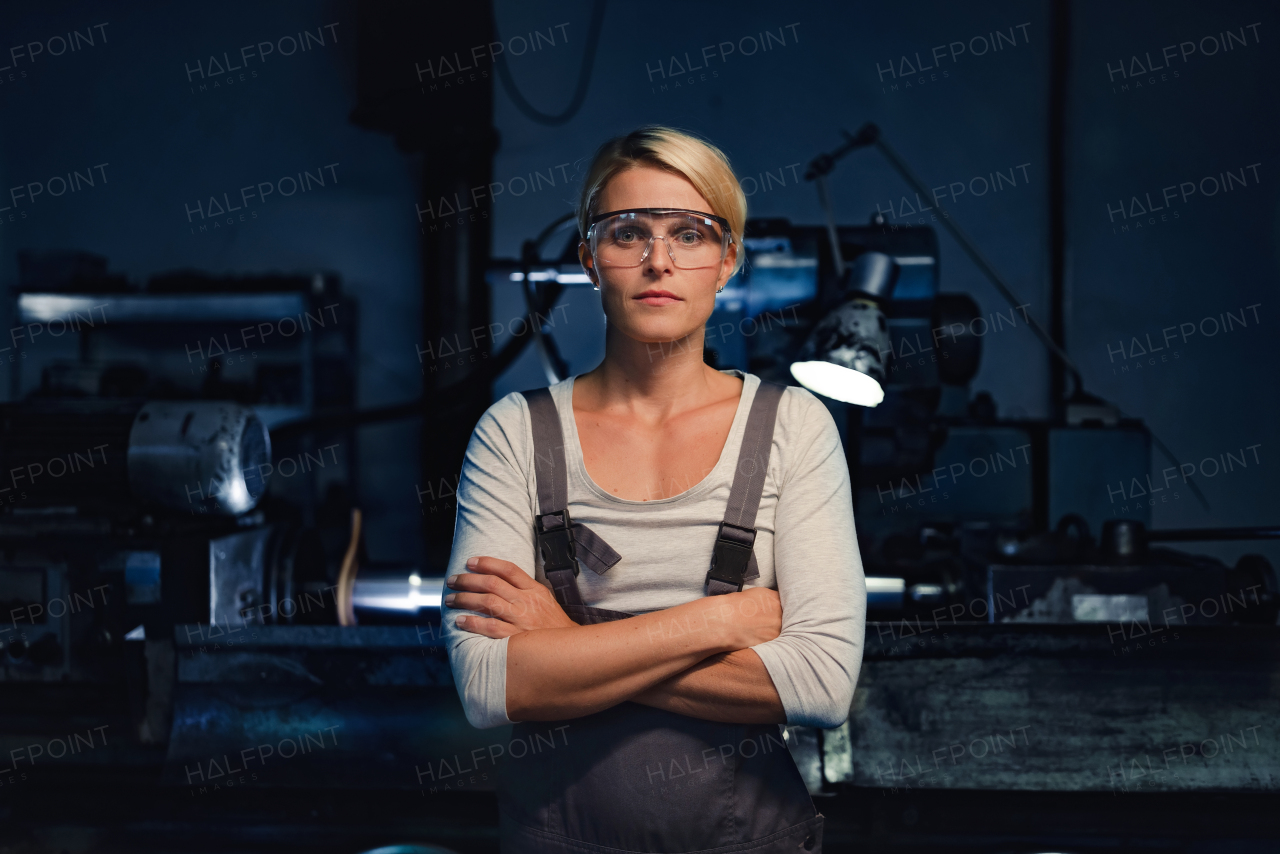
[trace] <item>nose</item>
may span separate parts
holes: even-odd
[[[673,252],[666,236],[662,235],[653,235],[650,240],[646,263],[647,268],[660,275],[675,268]]]

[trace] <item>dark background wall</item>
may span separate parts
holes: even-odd
[[[5,48],[103,24],[96,45],[58,56],[3,58],[0,88],[0,183],[11,211],[0,212],[0,285],[16,283],[18,250],[80,249],[107,256],[113,269],[137,280],[182,266],[218,273],[334,271],[360,302],[359,402],[366,407],[412,399],[420,393],[421,289],[416,202],[423,172],[440,165],[397,149],[390,136],[354,127],[356,8],[352,3],[243,3],[216,5],[76,3],[10,5],[0,15]],[[1211,511],[1185,495],[1152,508],[1156,527],[1266,524],[1280,515],[1273,485],[1280,405],[1276,389],[1277,190],[1270,171],[1277,151],[1273,3],[1079,2],[1072,4],[1066,176],[1066,342],[1090,389],[1144,419],[1177,454],[1193,462],[1255,445],[1260,464],[1200,480]],[[583,161],[603,139],[649,121],[699,131],[725,149],[741,176],[783,170],[787,182],[751,194],[750,214],[816,224],[821,216],[813,186],[793,179],[807,161],[867,120],[874,121],[931,186],[1019,168],[1017,187],[956,198],[950,209],[1042,323],[1049,315],[1049,3],[701,3],[658,9],[608,4],[583,106],[570,122],[554,128],[530,121],[497,84],[493,120],[501,136],[492,179],[514,188],[513,178],[553,170],[557,185],[492,200],[493,255],[515,257],[521,241],[573,206]],[[361,431],[362,488],[371,554],[387,560],[420,560],[418,427],[407,421]],[[499,3],[494,6],[498,38],[555,28],[557,44],[509,60],[521,95],[545,113],[563,110],[578,79],[592,5],[585,2]],[[1030,333],[1023,326],[988,335],[975,389],[991,391],[1002,415],[1042,417],[1049,413],[1049,359]],[[192,233],[186,210],[196,199],[334,163],[338,182],[259,206],[259,218],[215,232]],[[831,181],[840,222],[856,223],[910,194],[896,174],[869,149],[842,161]],[[187,69],[238,47],[332,24],[326,46],[248,66],[260,74],[214,90],[194,91]],[[971,293],[987,314],[1008,308],[948,235],[942,233],[942,288]],[[590,288],[575,288],[564,297],[581,320],[562,344],[575,373],[593,368],[599,354]],[[7,188],[104,163],[106,181],[79,193],[11,203]],[[1212,196],[1199,192],[1140,218],[1131,200],[1160,203],[1163,188],[1245,169],[1246,184]],[[704,70],[669,76],[672,56],[701,65],[701,49],[768,31],[775,35],[771,51],[712,59]],[[998,51],[930,61],[932,48],[1000,32],[1017,42]],[[1138,359],[1131,344],[1194,323],[1196,334]],[[1132,77],[1133,59],[1162,66],[1161,49],[1187,41],[1198,50],[1160,70]],[[1248,326],[1210,337],[1201,321],[1248,308]],[[1208,37],[1243,29],[1246,43],[1207,57]],[[537,381],[528,353],[499,393]],[[1280,554],[1250,543],[1200,549],[1230,559],[1246,550]],[[917,55],[934,70],[897,76]],[[495,316],[511,300],[495,292]]]

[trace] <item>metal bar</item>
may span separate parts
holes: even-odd
[[[941,222],[948,230],[979,269],[1012,307],[1017,308],[1022,304],[969,237],[957,224],[955,219],[934,199],[934,206],[940,215]],[[1079,370],[1067,354],[1029,313],[1023,313],[1027,324],[1042,342],[1061,362],[1072,375],[1077,392],[1084,388]],[[884,139],[882,134],[876,134],[874,144],[912,187],[926,198],[931,198],[931,191],[914,173],[907,164]]]
[[[824,211],[829,239],[830,241],[835,272],[838,279],[843,279],[846,269],[841,248],[833,210],[826,182],[825,175],[819,175],[815,178],[821,205]]]
[[[1048,99],[1048,222],[1050,289],[1049,316],[1049,332],[1054,341],[1065,349],[1065,311],[1067,227],[1066,198],[1067,128],[1070,46],[1070,0],[1051,0],[1051,50]],[[1060,405],[1065,396],[1065,379],[1061,364],[1050,365],[1050,388],[1055,407]]]
[[[1215,528],[1153,530],[1146,532],[1147,541],[1216,541],[1280,539],[1280,526],[1261,526],[1259,527]]]
[[[38,293],[24,293],[18,296],[18,314],[21,323],[62,321],[79,327],[92,326],[96,320],[104,324],[111,323],[254,321],[278,321],[285,317],[298,317],[308,308],[304,296],[298,293],[162,295],[81,295]]]

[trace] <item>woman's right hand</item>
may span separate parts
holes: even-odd
[[[782,610],[778,591],[769,588],[753,587],[737,592],[707,597],[702,600],[715,610],[715,618],[724,626],[727,642],[732,650],[743,649],[773,640],[780,635],[782,627]]]

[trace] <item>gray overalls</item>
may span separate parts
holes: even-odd
[[[511,739],[552,745],[558,731],[566,744],[501,763],[497,770],[503,854],[618,854],[622,852],[748,854],[821,852],[823,823],[776,724],[730,724],[707,721],[627,701],[597,713],[563,721],[516,722]],[[546,388],[523,392],[531,412],[539,511],[534,523],[545,574],[559,603],[570,618],[582,625],[627,618],[635,615],[588,606],[582,601],[576,580],[580,563],[601,574],[622,557],[586,526],[569,519],[565,451],[558,411]],[[707,596],[734,592],[759,573],[753,554],[754,525],[766,474],[778,404],[786,386],[761,381],[752,403],[724,520],[720,527],[705,585]]]

